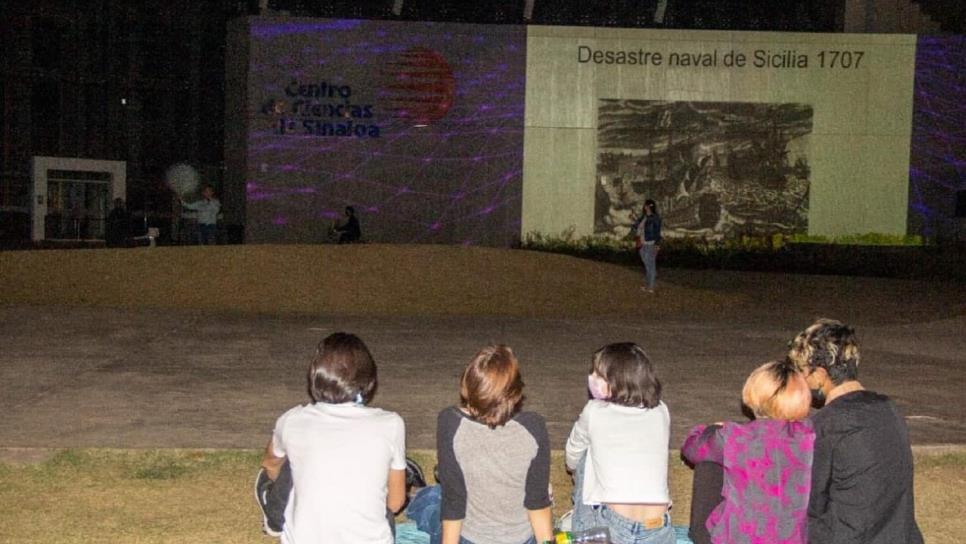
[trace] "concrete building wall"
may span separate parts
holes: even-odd
[[[926,34],[936,33],[940,31],[940,25],[923,12],[919,3],[911,0],[846,0],[842,30],[847,33],[903,33]]]

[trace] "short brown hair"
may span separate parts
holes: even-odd
[[[774,419],[794,421],[807,418],[811,402],[811,393],[804,377],[790,361],[771,361],[760,366],[753,371],[746,380],[742,392],[743,403],[758,417],[766,417]]]
[[[509,347],[504,345],[490,345],[482,349],[471,361],[462,374],[460,385],[461,406],[475,419],[491,428],[503,425],[519,411],[522,405],[524,383],[520,374],[518,361]]]
[[[376,365],[371,354],[365,344],[355,335],[338,331],[326,337],[319,345],[308,371],[308,388],[310,396],[314,401],[335,404],[356,401],[369,402],[374,394],[377,383],[377,374]]]
[[[661,400],[662,385],[657,377],[652,363],[642,348],[631,341],[606,345],[595,352],[592,359],[591,372],[595,372],[607,381],[610,391],[609,402],[631,407],[652,408],[657,407]]]

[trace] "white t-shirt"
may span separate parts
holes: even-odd
[[[568,439],[566,447],[566,464],[573,470],[586,450],[587,456],[584,473],[583,503],[590,505],[606,503],[657,504],[670,502],[667,478],[670,431],[670,419],[668,409],[663,402],[651,409],[628,407],[600,400],[590,400],[585,406]]]
[[[352,403],[338,404],[317,403],[293,408],[278,418],[273,436],[273,447],[276,457],[288,457],[293,475],[293,492],[285,512],[285,524],[281,540],[283,544],[299,544],[323,542],[337,544],[392,544],[393,539],[386,517],[387,489],[389,470],[405,470],[405,429],[403,419],[396,413]]]

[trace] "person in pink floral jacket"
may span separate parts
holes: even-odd
[[[696,529],[692,514],[691,538],[697,543],[708,542],[715,544],[803,544],[807,542],[807,510],[810,492],[812,462],[815,433],[807,418],[811,401],[811,393],[803,375],[789,362],[772,361],[754,370],[746,381],[742,394],[744,404],[756,417],[750,422],[695,426],[689,433],[682,447],[682,456],[691,464],[713,463],[724,475],[711,484],[697,472],[692,497],[696,506],[719,500],[704,522],[707,533]]]

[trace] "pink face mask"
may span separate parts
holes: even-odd
[[[588,374],[588,389],[593,398],[599,400],[606,400],[609,396],[608,385],[606,381],[595,373]]]

